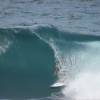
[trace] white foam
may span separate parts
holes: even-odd
[[[70,82],[66,88],[64,88],[63,92],[66,97],[68,98],[68,97],[72,99],[73,100],[100,100],[100,73],[94,72],[95,73],[91,72],[83,72],[79,74],[78,74],[74,80]]]
[[[12,42],[8,40],[4,40],[6,41],[2,41],[4,42],[0,44],[0,54],[5,53],[7,49],[8,49]]]

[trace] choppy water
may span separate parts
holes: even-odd
[[[23,100],[29,99],[34,100],[100,100],[99,92],[100,94],[100,69],[99,67],[100,63],[99,58],[100,60],[100,34],[99,36],[100,30],[99,25],[100,19],[100,1],[98,0],[40,0],[1,0],[0,3],[0,99]],[[50,89],[50,85],[54,83],[57,79],[60,80],[64,80],[66,85],[64,88],[58,89]],[[58,76],[55,76],[55,67],[60,67],[60,72],[59,70]]]

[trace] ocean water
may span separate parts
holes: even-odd
[[[100,100],[100,66],[100,30],[100,1],[98,0],[39,0],[0,0],[0,100]],[[54,83],[59,80],[64,82],[65,86],[62,88],[51,88],[50,86]],[[55,76],[56,67],[60,68],[59,72]]]

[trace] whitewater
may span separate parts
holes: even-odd
[[[98,0],[43,0],[11,0],[5,1],[7,0],[1,0],[0,3],[0,100],[59,100],[100,100],[100,41],[100,1]],[[58,89],[51,89],[50,86],[57,81],[64,81],[65,87]],[[59,73],[55,74],[56,67],[60,68]]]

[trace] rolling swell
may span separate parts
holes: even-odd
[[[54,79],[52,73],[53,73],[54,59],[53,53],[51,48],[45,43],[39,39],[36,35],[32,34],[33,33],[26,29],[16,29],[12,28],[14,29],[0,29],[0,53],[1,51],[0,56],[0,98],[7,98],[5,99],[14,98],[29,98],[38,97],[42,97],[50,95],[51,92],[49,87],[53,80]],[[49,92],[48,90],[49,88]]]

